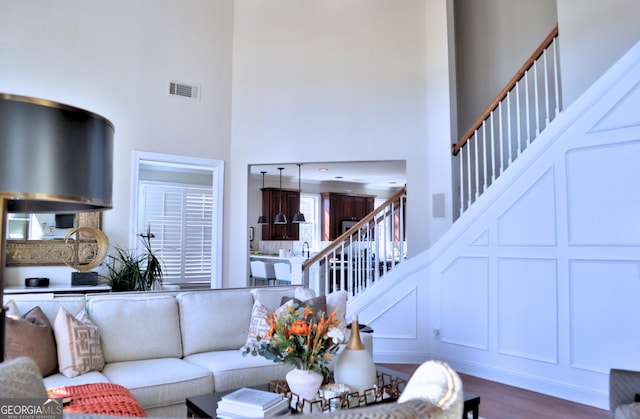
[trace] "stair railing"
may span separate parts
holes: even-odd
[[[452,148],[452,155],[460,157],[458,166],[459,177],[460,216],[464,213],[531,143],[538,135],[560,112],[560,89],[557,41],[558,37],[558,25],[550,33],[484,112]]]
[[[338,290],[347,290],[349,301],[363,292],[406,259],[405,219],[406,191],[405,187],[335,240],[327,247],[303,263],[302,268],[305,283],[319,295],[326,294]]]

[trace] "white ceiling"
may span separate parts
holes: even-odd
[[[405,161],[376,161],[358,162],[302,163],[300,168],[302,183],[343,182],[362,184],[374,188],[392,188],[406,185],[406,166]],[[288,163],[286,164],[250,165],[251,177],[257,179],[261,178],[261,171],[266,171],[265,179],[279,179],[278,167],[283,167],[282,176],[283,182],[298,182],[298,167],[296,163]],[[328,169],[323,172],[319,169]]]

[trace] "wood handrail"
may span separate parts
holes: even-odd
[[[400,199],[406,192],[406,184],[401,190],[391,197],[376,209],[353,226],[348,230],[354,230],[358,229],[374,219],[376,216],[395,201]],[[352,234],[347,231],[335,239],[331,244],[314,256],[303,263],[302,268],[303,271],[323,258],[337,247]]]
[[[505,99],[509,91],[513,89],[517,83],[533,65],[558,35],[558,26],[557,23],[549,34],[531,56],[524,64],[507,84],[500,92],[487,108],[460,139],[457,143],[452,145],[452,153],[455,157],[468,141],[474,133],[492,113],[497,107],[501,101]]]

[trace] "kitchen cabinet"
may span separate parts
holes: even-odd
[[[375,196],[369,195],[350,194],[329,192],[321,193],[322,199],[321,230],[321,241],[333,241],[343,233],[343,222],[357,222],[374,210],[374,204]]]
[[[262,225],[262,240],[290,240],[295,241],[299,240],[299,224],[292,222],[293,217],[298,210],[299,200],[299,191],[293,190],[274,188],[264,188],[262,191],[262,212],[270,223]],[[277,225],[273,223],[275,217],[280,211],[280,204],[282,209],[282,213],[286,215],[287,224]]]

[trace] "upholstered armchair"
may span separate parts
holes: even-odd
[[[0,363],[0,395],[5,398],[47,398],[47,392],[44,386],[43,379],[38,366],[30,358],[22,357]]]
[[[636,398],[640,393],[640,371],[633,371],[618,369],[610,369],[609,386],[610,416],[613,419],[640,418],[640,402],[637,402]]]

